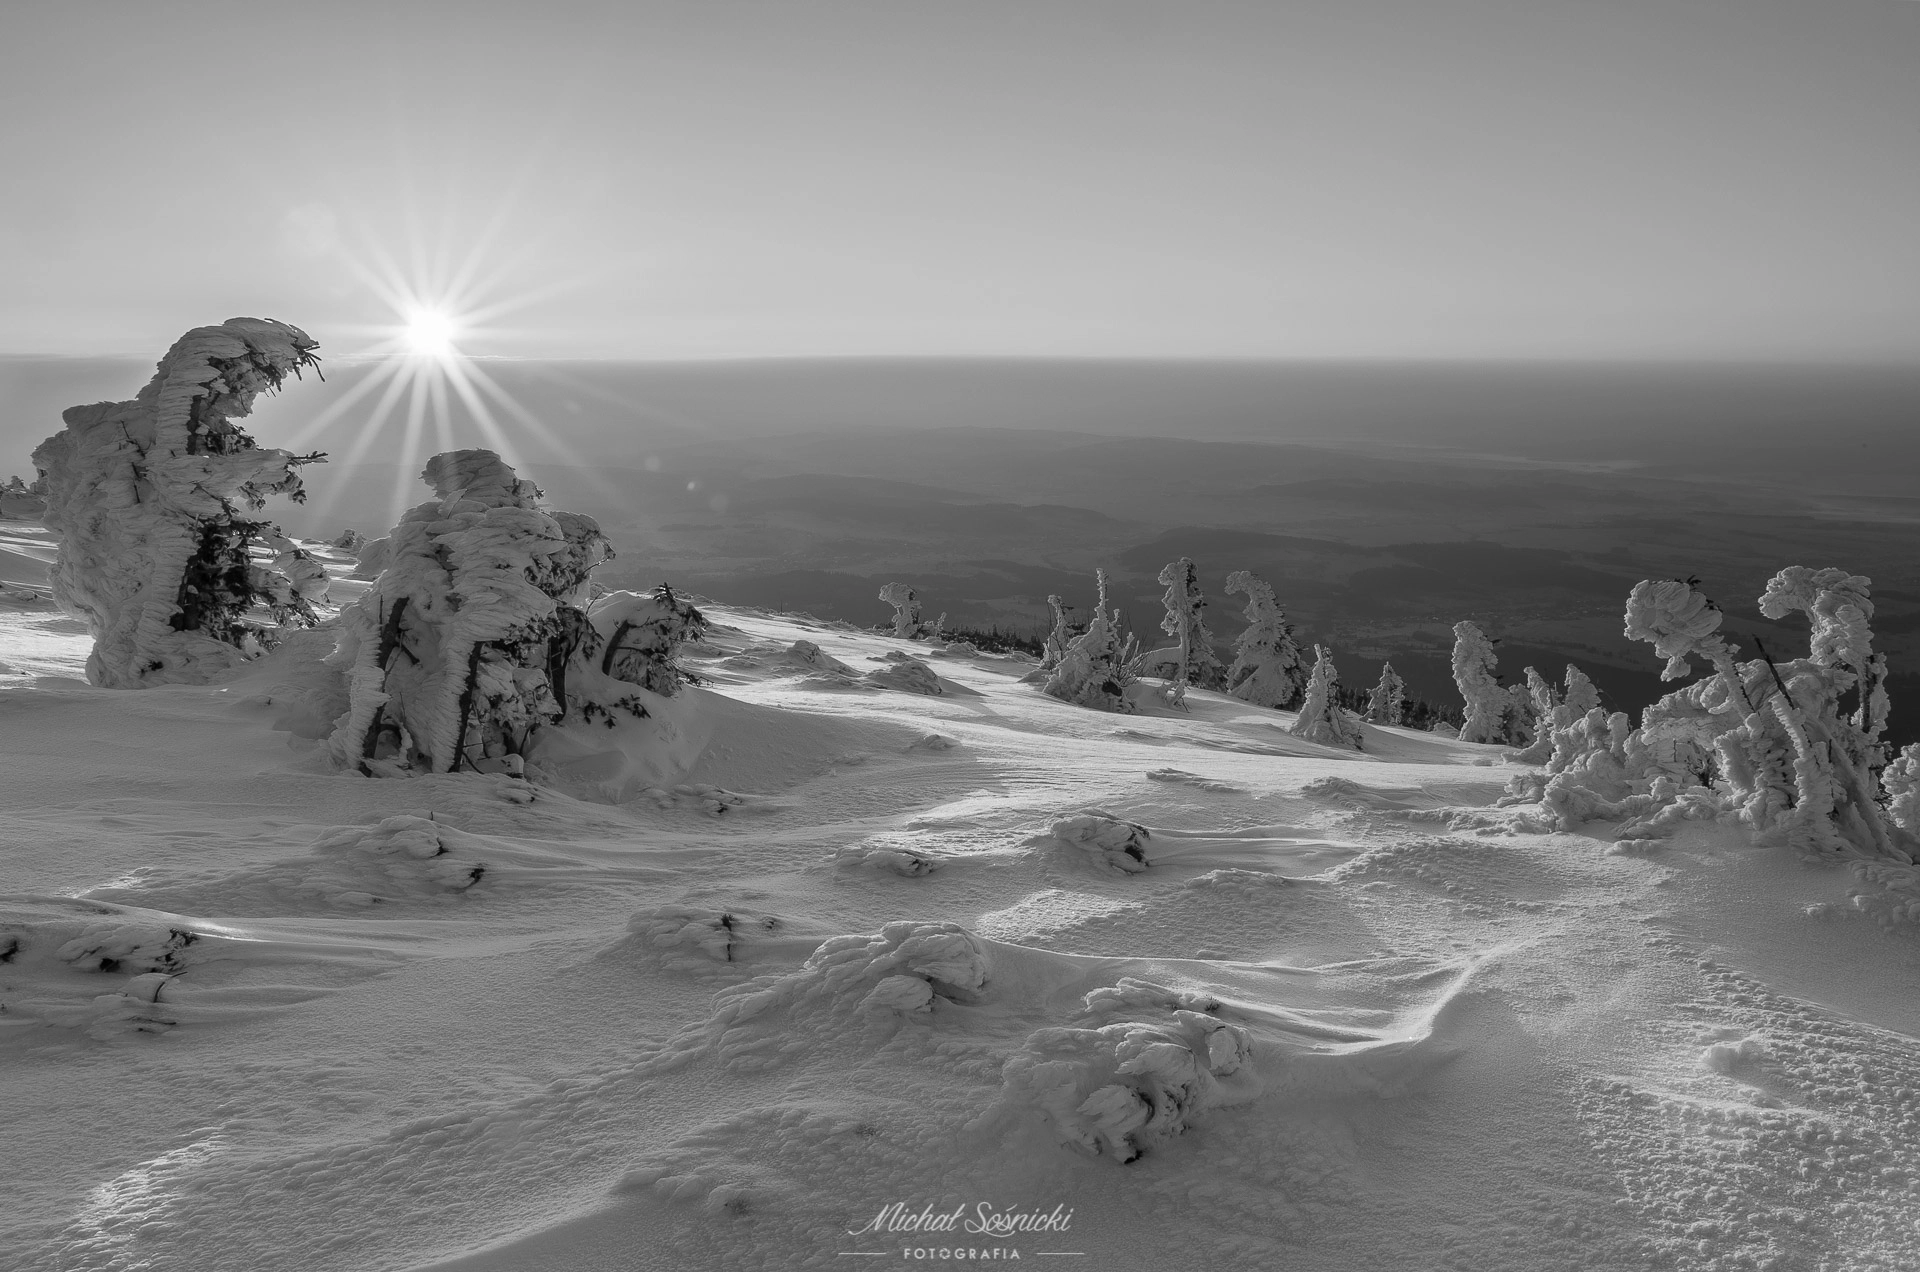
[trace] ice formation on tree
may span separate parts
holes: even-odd
[[[1300,650],[1292,637],[1292,628],[1277,603],[1272,586],[1245,570],[1228,575],[1226,591],[1247,595],[1248,601],[1244,614],[1249,624],[1235,642],[1236,656],[1227,673],[1230,694],[1258,707],[1287,708],[1300,701],[1309,677]]]
[[[921,634],[923,627],[920,608],[916,592],[910,585],[891,582],[883,586],[878,595],[878,599],[894,607],[893,630],[896,636],[905,639],[913,639]]]
[[[1392,669],[1390,662],[1385,662],[1382,668],[1381,676],[1370,694],[1366,719],[1372,723],[1389,726],[1401,725],[1406,696],[1404,680]]]
[[[1454,626],[1456,641],[1452,656],[1453,676],[1465,703],[1465,720],[1458,733],[1464,742],[1514,744],[1526,742],[1525,712],[1520,699],[1499,684],[1495,674],[1497,660],[1490,641],[1476,624],[1463,620]]]
[[[337,537],[330,541],[332,546],[344,551],[357,553],[363,549],[368,542],[362,534],[350,526]]]
[[[391,534],[388,564],[361,599],[342,613],[340,641],[329,662],[348,668],[350,707],[337,723],[328,744],[337,759],[373,772],[491,767],[517,772],[534,729],[572,716],[612,724],[612,714],[648,715],[642,692],[669,693],[681,679],[672,666],[672,649],[702,627],[699,614],[664,588],[649,597],[620,592],[602,599],[592,614],[581,609],[592,569],[612,554],[592,517],[542,509],[538,489],[488,450],[463,450],[436,455],[421,474],[437,497],[407,512]]]
[[[1626,609],[1626,634],[1651,642],[1667,662],[1662,678],[1682,677],[1694,655],[1709,661],[1714,673],[1665,696],[1643,712],[1640,727],[1627,733],[1622,715],[1610,718],[1604,746],[1594,722],[1604,718],[1596,708],[1577,726],[1559,730],[1546,776],[1517,779],[1506,802],[1541,802],[1559,829],[1593,818],[1633,818],[1618,834],[1623,839],[1656,838],[1681,819],[1727,817],[1806,850],[1907,861],[1920,845],[1895,810],[1880,807],[1880,734],[1885,725],[1884,660],[1871,649],[1869,580],[1840,571],[1790,567],[1775,576],[1760,599],[1761,612],[1774,619],[1801,610],[1813,621],[1809,656],[1780,664],[1766,656],[1741,664],[1719,630],[1723,616],[1691,580],[1644,581],[1634,587]],[[1889,767],[1889,792],[1911,779],[1907,770]]]
[[[1315,644],[1315,661],[1305,698],[1290,732],[1306,740],[1326,745],[1363,750],[1362,728],[1339,706],[1337,672],[1330,655],[1324,647]]]
[[[1059,596],[1051,594],[1046,598],[1052,614],[1052,626],[1043,644],[1043,654],[1040,666],[1041,670],[1050,670],[1058,665],[1074,635],[1070,621],[1071,607],[1065,606]]]
[[[66,428],[37,447],[32,461],[46,476],[46,525],[62,534],[51,584],[60,607],[86,621],[95,643],[86,668],[91,684],[130,688],[172,683],[200,683],[257,651],[269,632],[246,616],[257,604],[271,608],[280,623],[311,622],[299,584],[251,560],[249,547],[262,525],[242,517],[277,493],[304,500],[298,467],[322,457],[261,448],[235,421],[249,414],[256,398],[317,363],[316,343],[296,327],[272,320],[238,318],[187,332],[168,351],[150,382],[131,401],[75,406],[62,413]]]
[[[1119,610],[1108,608],[1106,574],[1101,570],[1096,571],[1098,601],[1086,631],[1070,641],[1043,687],[1048,695],[1085,707],[1129,714],[1135,709],[1125,692],[1137,679],[1139,655],[1134,639],[1119,636]]]
[[[1175,685],[1215,689],[1224,686],[1225,673],[1212,647],[1213,637],[1202,615],[1207,602],[1199,587],[1196,567],[1190,558],[1183,557],[1166,565],[1157,580],[1167,588],[1162,598],[1166,611],[1160,629],[1175,639],[1176,645],[1149,654],[1146,660]]]

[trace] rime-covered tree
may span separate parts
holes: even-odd
[[[913,639],[921,634],[923,626],[920,607],[916,591],[909,585],[891,581],[880,590],[878,599],[891,605],[894,609],[893,630],[895,635],[903,639]]]
[[[1330,654],[1323,646],[1314,645],[1315,661],[1302,705],[1290,732],[1307,740],[1325,745],[1362,749],[1363,734],[1359,723],[1347,715],[1338,702],[1339,690],[1337,672]]]
[[[1052,619],[1050,631],[1044,641],[1040,666],[1042,670],[1048,670],[1058,665],[1069,643],[1074,635],[1070,619],[1072,608],[1064,604],[1059,596],[1050,594],[1047,599]]]
[[[1044,684],[1044,692],[1061,700],[1096,709],[1130,714],[1135,709],[1125,690],[1138,679],[1138,652],[1134,640],[1119,635],[1119,610],[1108,610],[1106,577],[1103,570],[1096,570],[1097,600],[1092,619],[1083,633],[1069,641],[1057,666]]]
[[[1388,726],[1401,726],[1406,699],[1405,681],[1392,668],[1390,662],[1385,662],[1380,676],[1367,702],[1366,719],[1372,723]]]
[[[330,661],[348,668],[349,710],[337,723],[328,745],[338,759],[372,772],[439,771],[496,765],[525,753],[532,731],[578,708],[583,716],[649,713],[637,686],[602,668],[605,639],[583,608],[591,571],[612,553],[592,517],[543,509],[539,490],[490,451],[466,450],[435,455],[422,473],[436,497],[408,512],[390,534],[386,566],[360,600],[342,612],[340,641]]]
[[[1568,708],[1575,719],[1584,718],[1587,713],[1602,706],[1599,692],[1589,677],[1576,666],[1569,664],[1566,669],[1562,704]]]
[[[316,343],[298,328],[272,320],[240,318],[191,330],[174,343],[135,400],[71,407],[63,413],[65,428],[36,448],[32,461],[44,475],[47,525],[62,534],[51,582],[56,603],[87,623],[95,643],[86,667],[93,684],[122,689],[202,681],[259,650],[272,633],[248,614],[257,606],[279,609],[284,622],[311,622],[311,614],[285,602],[298,591],[281,575],[252,561],[249,549],[264,524],[245,518],[275,493],[305,500],[298,468],[322,457],[260,447],[236,422],[249,414],[257,397],[317,364]]]
[[[1515,695],[1499,684],[1496,675],[1497,660],[1490,641],[1475,623],[1463,621],[1454,625],[1456,641],[1452,657],[1453,676],[1465,704],[1465,720],[1458,735],[1463,742],[1517,744],[1527,740],[1524,730],[1523,709]]]
[[[1174,673],[1168,678],[1176,684],[1212,689],[1223,686],[1225,673],[1213,648],[1213,637],[1205,622],[1203,612],[1207,603],[1198,583],[1196,567],[1191,559],[1183,557],[1164,566],[1157,579],[1166,589],[1162,599],[1166,611],[1160,629],[1175,639],[1171,657],[1162,658],[1163,665],[1170,664]]]
[[[1230,694],[1258,707],[1289,708],[1300,700],[1309,678],[1300,650],[1293,638],[1292,628],[1275,599],[1273,587],[1248,571],[1236,571],[1228,576],[1226,591],[1246,595],[1248,599],[1244,614],[1249,624],[1236,641],[1236,656],[1227,673]]]

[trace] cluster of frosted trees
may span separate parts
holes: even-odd
[[[1662,679],[1683,679],[1699,658],[1709,673],[1645,708],[1638,726],[1570,694],[1536,725],[1540,735],[1526,757],[1544,761],[1543,769],[1513,779],[1505,804],[1538,804],[1545,824],[1567,830],[1587,820],[1622,820],[1622,840],[1658,838],[1686,819],[1732,820],[1808,851],[1910,862],[1920,850],[1920,744],[1890,758],[1882,741],[1887,715],[1885,658],[1872,648],[1870,580],[1838,570],[1792,566],[1774,576],[1759,599],[1759,612],[1772,620],[1803,613],[1811,627],[1805,656],[1778,662],[1755,640],[1756,657],[1743,661],[1720,631],[1723,615],[1692,580],[1644,580],[1632,590],[1625,610],[1625,634],[1650,643],[1666,661]]]
[[[349,703],[327,742],[335,756],[372,774],[476,768],[520,772],[531,736],[543,726],[639,718],[689,680],[676,654],[706,628],[699,611],[663,585],[650,594],[610,593],[588,603],[591,571],[613,554],[592,517],[544,508],[540,492],[490,451],[468,450],[435,455],[421,475],[435,496],[406,514],[385,540],[358,546],[371,587],[341,614],[339,643],[328,661],[344,670]],[[314,623],[329,580],[317,561],[271,524],[247,518],[274,493],[303,499],[298,467],[324,458],[262,448],[237,425],[260,395],[317,364],[314,340],[283,322],[243,318],[187,332],[163,358],[152,381],[132,401],[73,407],[63,414],[66,427],[34,451],[47,524],[62,535],[51,579],[56,602],[87,622],[95,643],[86,668],[92,684],[130,688],[206,681],[271,644],[280,629]]]
[[[1188,687],[1223,691],[1256,706],[1297,710],[1294,733],[1318,743],[1360,749],[1364,735],[1358,719],[1341,706],[1337,671],[1328,650],[1315,644],[1311,661],[1303,653],[1270,584],[1244,570],[1228,576],[1227,592],[1246,596],[1245,628],[1235,642],[1233,662],[1222,665],[1204,614],[1207,605],[1193,560],[1183,557],[1169,563],[1159,574],[1164,614],[1160,627],[1170,643],[1143,652],[1131,636],[1123,636],[1119,611],[1109,607],[1105,572],[1096,570],[1097,604],[1084,630],[1075,632],[1059,596],[1048,597],[1054,624],[1045,641],[1039,679],[1048,695],[1079,705],[1117,712],[1134,712],[1143,700],[1182,707]],[[1367,718],[1382,724],[1400,724],[1406,686],[1388,665],[1368,702]],[[1138,690],[1148,676],[1162,683]]]

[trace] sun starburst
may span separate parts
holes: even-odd
[[[417,474],[428,452],[483,445],[518,467],[529,454],[583,469],[587,467],[561,438],[514,399],[468,349],[507,334],[495,324],[505,315],[549,297],[559,287],[511,288],[518,260],[490,260],[499,237],[497,224],[478,237],[458,262],[444,245],[429,253],[417,238],[405,268],[372,236],[362,235],[363,247],[336,249],[336,261],[389,311],[388,321],[347,330],[363,343],[340,357],[347,364],[370,364],[371,369],[288,441],[295,449],[308,445],[342,421],[358,418],[344,452],[333,457],[336,470],[376,459],[396,463],[389,511],[394,519],[418,497]],[[315,511],[323,514],[343,497],[341,488],[320,486]],[[400,412],[400,428],[390,426]]]

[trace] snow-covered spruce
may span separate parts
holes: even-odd
[[[894,608],[893,631],[896,636],[905,639],[914,639],[921,635],[924,628],[917,594],[911,586],[891,581],[882,587],[877,597]]]
[[[1366,719],[1370,722],[1386,726],[1399,726],[1402,722],[1406,698],[1405,682],[1393,669],[1390,662],[1384,662],[1381,675],[1369,697]]]
[[[1146,653],[1141,666],[1144,673],[1160,676],[1181,689],[1188,685],[1208,689],[1224,688],[1226,673],[1213,649],[1213,637],[1202,614],[1207,602],[1199,587],[1196,568],[1192,559],[1183,557],[1164,566],[1157,579],[1166,589],[1162,599],[1166,612],[1160,628],[1175,640],[1173,645]]]
[[[1040,670],[1050,670],[1058,665],[1068,645],[1075,635],[1070,618],[1072,607],[1066,606],[1058,595],[1050,594],[1047,599],[1052,618],[1051,628],[1044,642]]]
[[[1575,718],[1581,718],[1587,713],[1602,706],[1599,692],[1589,677],[1576,666],[1569,664],[1566,669],[1562,704],[1571,710]]]
[[[1235,642],[1236,656],[1226,675],[1231,695],[1260,707],[1289,708],[1299,702],[1306,689],[1308,673],[1286,617],[1277,603],[1272,586],[1247,571],[1237,571],[1229,575],[1225,590],[1246,595],[1248,600],[1244,615],[1249,624]]]
[[[241,516],[277,493],[304,500],[298,467],[321,458],[261,447],[233,421],[249,414],[256,398],[317,363],[316,343],[298,328],[272,320],[240,318],[187,332],[171,347],[135,400],[71,407],[62,414],[66,427],[36,448],[32,462],[45,474],[47,526],[62,535],[52,575],[53,596],[63,609],[86,622],[95,642],[86,667],[91,684],[131,689],[169,683],[200,683],[258,651],[271,633],[248,612],[264,605],[281,625],[312,623],[313,613],[295,583],[250,559],[249,546],[262,526]]]
[[[1453,676],[1465,704],[1465,720],[1459,731],[1459,738],[1464,742],[1516,745],[1529,741],[1524,712],[1516,696],[1498,683],[1496,675],[1497,660],[1490,641],[1476,624],[1462,620],[1453,627],[1456,640],[1452,656]]]
[[[1108,609],[1105,571],[1096,571],[1098,598],[1092,620],[1084,633],[1070,641],[1043,688],[1048,695],[1082,706],[1114,712],[1131,713],[1135,707],[1125,692],[1138,678],[1139,653],[1131,636],[1123,641],[1118,633],[1119,611]]]
[[[612,554],[596,523],[589,517],[541,510],[539,490],[488,450],[463,450],[436,455],[421,473],[437,497],[407,512],[390,536],[388,564],[361,599],[342,613],[340,640],[330,662],[348,668],[350,707],[337,723],[328,746],[338,760],[370,771],[447,771],[464,766],[516,770],[533,729],[577,711],[588,719],[618,711],[647,714],[634,673],[659,683],[673,678],[656,660],[658,648],[608,654],[608,637],[580,607],[592,569]],[[655,635],[687,630],[689,622],[672,602],[617,593],[619,600],[600,617],[626,641],[643,611]]]
[[[1525,763],[1544,763],[1552,754],[1555,729],[1567,726],[1574,718],[1572,709],[1563,705],[1554,687],[1532,666],[1525,668],[1527,709],[1532,740],[1525,748],[1510,754],[1508,758]]]
[[[1364,749],[1361,726],[1339,706],[1337,671],[1327,649],[1315,644],[1315,661],[1305,698],[1290,732],[1308,741],[1351,749]]]

